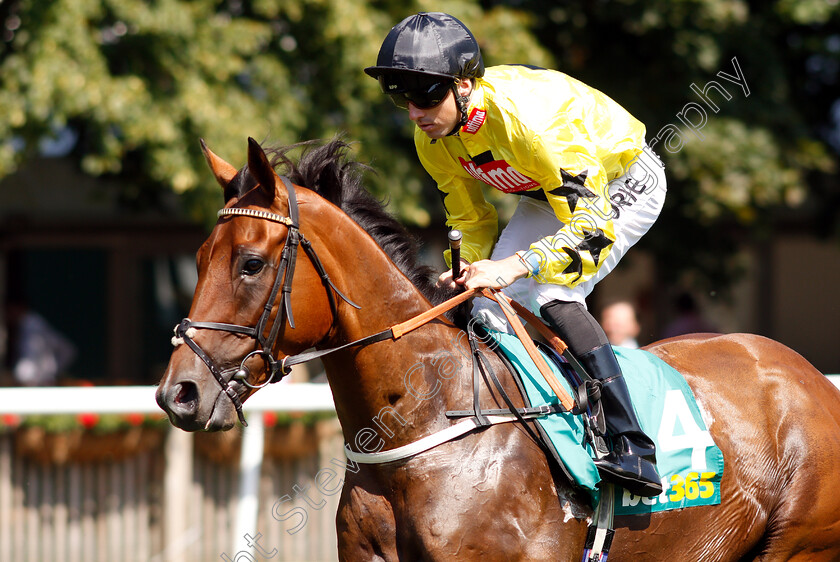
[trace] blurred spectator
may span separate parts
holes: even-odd
[[[665,328],[662,337],[666,338],[693,333],[706,333],[719,331],[715,326],[703,318],[698,309],[695,299],[688,293],[684,292],[677,296],[674,302],[674,306],[677,316]]]
[[[639,347],[636,339],[640,331],[640,326],[637,320],[634,306],[630,303],[625,301],[619,301],[609,305],[602,310],[600,322],[611,344],[635,349]]]
[[[6,304],[5,310],[10,344],[8,351],[10,358],[10,363],[16,383],[25,386],[51,386],[57,383],[58,374],[71,364],[76,354],[76,348],[69,340],[59,333],[40,315],[29,309],[27,305],[20,301],[11,301]]]

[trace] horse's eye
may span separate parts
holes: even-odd
[[[243,263],[242,269],[242,273],[246,275],[255,275],[261,271],[264,266],[264,262],[262,260],[255,258],[250,258]]]

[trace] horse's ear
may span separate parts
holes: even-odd
[[[248,155],[248,168],[254,179],[256,179],[266,196],[273,201],[275,196],[275,182],[276,175],[263,149],[257,141],[250,137],[248,139],[249,146]]]
[[[206,160],[220,186],[225,190],[225,201],[228,201],[233,195],[228,188],[231,181],[237,173],[237,170],[230,164],[213,153],[207,146],[203,139],[200,139],[201,147]]]

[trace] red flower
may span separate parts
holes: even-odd
[[[133,426],[138,426],[142,424],[144,420],[144,416],[139,413],[130,413],[125,416],[129,424]]]
[[[20,424],[21,420],[20,416],[16,414],[3,414],[0,420],[1,424],[6,426],[15,427]]]
[[[82,413],[77,416],[78,421],[87,429],[89,429],[93,427],[97,424],[99,419],[99,415],[95,413]]]
[[[263,414],[263,422],[266,427],[272,427],[276,425],[277,421],[277,413],[269,411],[265,411]]]

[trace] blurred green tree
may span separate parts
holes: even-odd
[[[836,176],[840,141],[840,4],[835,0],[752,0],[628,0],[593,2],[518,0],[515,6],[526,12],[545,15],[535,20],[534,32],[540,43],[557,57],[558,68],[609,94],[647,125],[649,139],[666,165],[670,193],[657,226],[639,244],[654,249],[664,281],[672,281],[689,269],[709,290],[724,290],[738,273],[738,262],[732,259],[741,240],[763,236],[794,208],[801,216],[818,217],[818,233],[840,235],[840,184]],[[740,69],[744,86],[722,77],[721,72],[736,78]],[[713,88],[701,93],[714,80],[727,92]],[[486,10],[504,2],[487,1],[482,2]]]
[[[375,61],[378,48],[389,28],[411,12],[442,9],[464,20],[480,40],[487,64],[522,63],[558,68],[607,93],[647,124],[649,139],[659,138],[656,149],[669,167],[669,199],[659,225],[641,242],[652,249],[671,277],[692,269],[719,291],[733,278],[733,253],[740,238],[768,231],[780,210],[797,207],[819,217],[821,234],[838,233],[840,195],[835,174],[840,150],[838,84],[840,77],[840,6],[836,0],[685,0],[618,0],[595,2],[544,0],[461,0],[444,2],[379,0],[57,0],[50,2],[0,1],[0,178],[40,151],[45,139],[70,136],[71,155],[88,175],[120,177],[121,201],[128,207],[160,206],[162,198],[174,192],[194,219],[210,224],[221,199],[199,152],[198,137],[236,166],[244,162],[246,136],[275,144],[343,134],[355,143],[357,159],[373,164],[369,184],[409,226],[439,225],[442,220],[439,199],[413,153],[410,122],[361,70]],[[725,87],[730,100],[714,90],[705,90],[716,111],[698,95],[712,80]],[[744,85],[720,77],[720,71],[738,79],[737,61]]]
[[[429,225],[431,209],[440,205],[435,194],[423,189],[426,177],[413,154],[409,124],[361,70],[374,62],[383,36],[401,17],[430,7],[401,1],[329,0],[155,0],[57,0],[50,2],[0,1],[3,40],[0,53],[0,178],[40,151],[43,141],[70,132],[76,140],[71,153],[86,174],[123,177],[121,199],[126,206],[157,206],[165,192],[177,192],[194,218],[212,222],[221,199],[199,151],[198,138],[204,138],[213,151],[237,165],[243,162],[248,135],[265,142],[286,144],[313,138],[329,138],[340,131],[356,142],[357,158],[373,163],[378,173],[370,178],[374,191],[389,197],[394,211],[410,224]],[[485,13],[475,1],[452,2],[448,9],[471,23],[486,36],[505,38],[487,49],[490,58],[503,51],[547,65],[550,59],[530,35],[528,15],[500,7]]]

